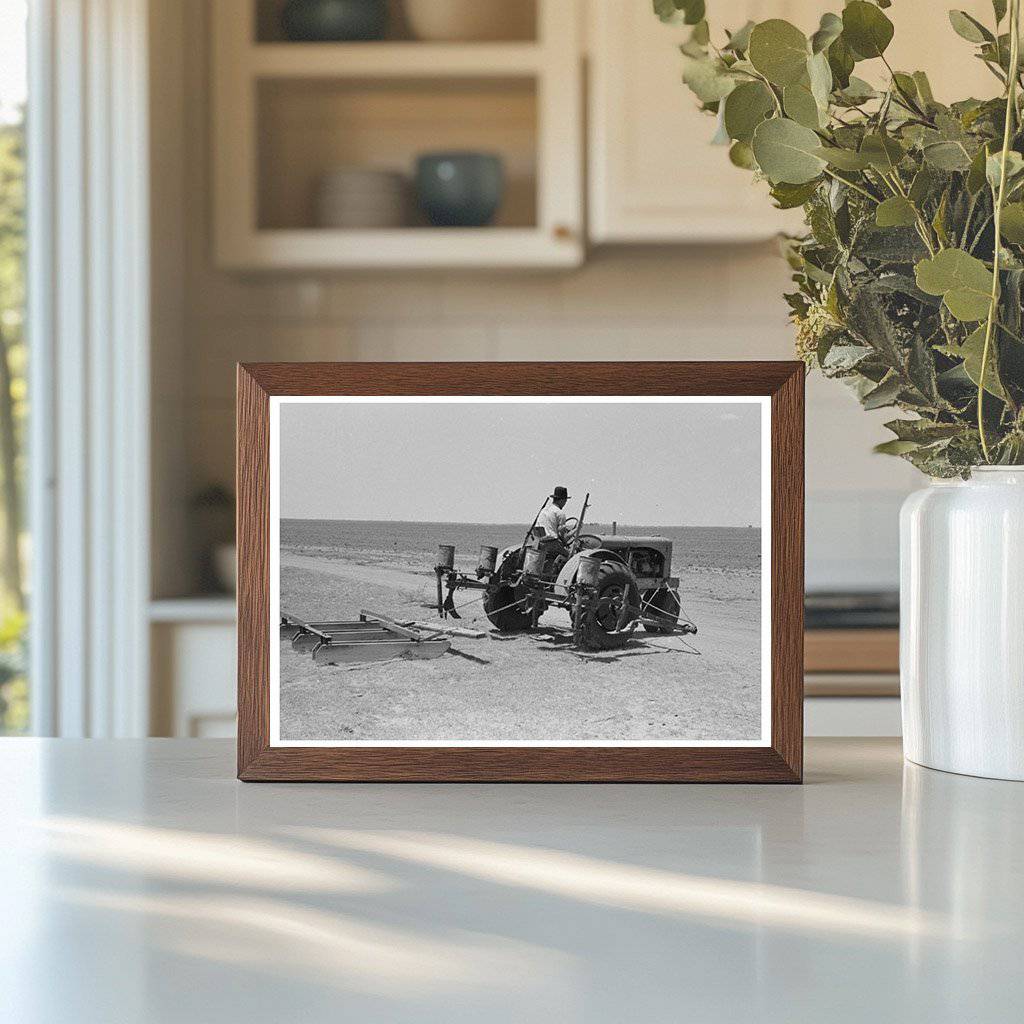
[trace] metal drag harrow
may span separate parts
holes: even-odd
[[[392,660],[399,657],[426,660],[440,657],[451,648],[451,640],[444,634],[455,632],[449,629],[431,631],[421,627],[402,624],[380,613],[363,609],[358,620],[322,622],[306,622],[284,613],[281,618],[279,635],[283,641],[290,641],[292,648],[299,652],[310,652],[317,665],[345,665]]]

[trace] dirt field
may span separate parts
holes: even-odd
[[[464,607],[462,624],[488,631],[486,639],[453,639],[453,651],[433,661],[398,661],[348,668],[315,665],[310,656],[281,643],[281,738],[287,740],[718,740],[757,739],[760,734],[760,579],[756,573],[703,570],[683,574],[680,592],[684,610],[699,628],[696,638],[650,637],[640,631],[624,650],[581,656],[568,645],[568,614],[556,609],[545,614],[535,635],[507,637],[492,632],[474,592],[463,592],[456,601]],[[402,564],[382,565],[298,554],[281,549],[281,609],[305,620],[355,618],[364,607],[400,618],[430,620],[434,589],[434,574],[417,573]]]

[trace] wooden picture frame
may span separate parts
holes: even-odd
[[[804,366],[797,361],[748,362],[440,363],[291,363],[239,364],[237,380],[238,696],[238,778],[245,781],[796,782],[802,781],[803,655]],[[599,746],[273,746],[270,740],[270,645],[279,625],[270,623],[270,403],[273,396],[348,396],[766,396],[770,402],[770,627],[770,742],[760,746]]]

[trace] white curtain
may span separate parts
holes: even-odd
[[[149,310],[147,0],[34,0],[30,5],[28,138],[30,415],[30,527],[32,534],[30,697],[35,734],[67,736],[143,736],[148,725],[148,358]]]

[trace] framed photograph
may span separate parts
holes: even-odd
[[[802,770],[803,534],[803,365],[798,362],[603,362],[599,363],[357,363],[245,364],[238,367],[238,774],[242,780],[800,782]]]

